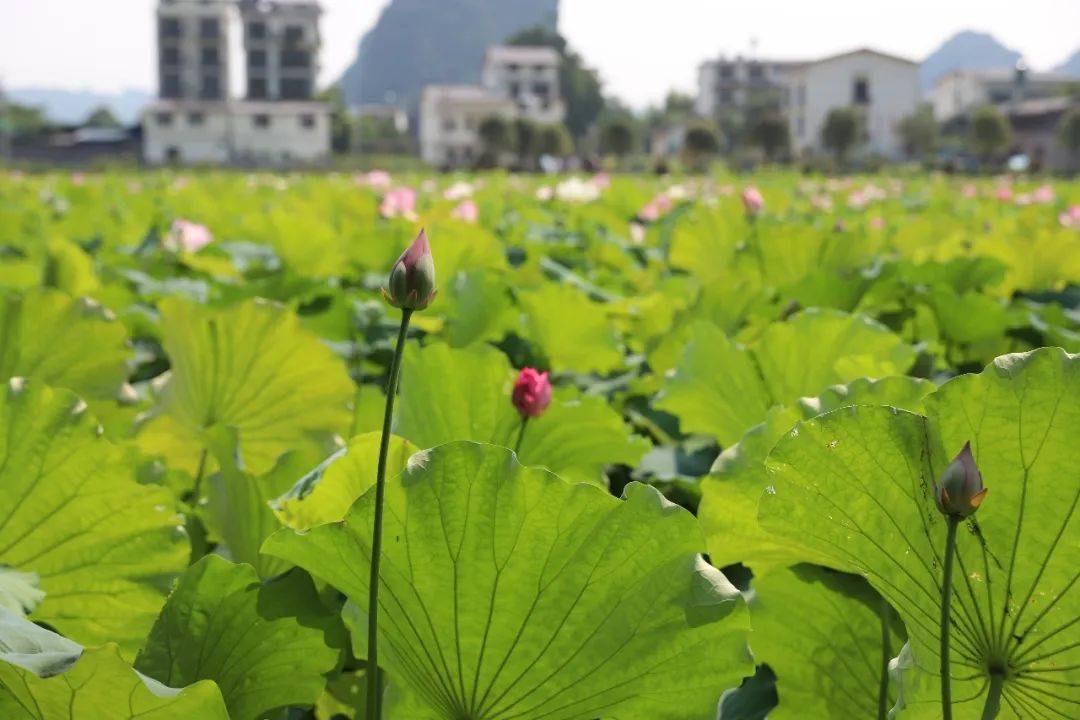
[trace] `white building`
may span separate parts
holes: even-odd
[[[422,159],[431,166],[448,167],[471,164],[478,159],[481,148],[478,133],[479,126],[488,117],[497,116],[513,120],[517,111],[513,101],[480,86],[462,85],[430,85],[422,89],[419,106],[419,135]]]
[[[704,62],[698,67],[698,92],[695,101],[695,112],[701,117],[719,121],[727,117],[742,118],[747,111],[755,109],[782,109],[787,103],[787,87],[785,79],[790,71],[802,64],[798,62],[769,60],[739,56],[729,59],[722,56],[718,59]]]
[[[158,17],[160,98],[143,112],[143,157],[149,164],[178,163],[310,164],[325,161],[330,153],[330,110],[327,104],[311,100],[318,70],[317,53],[320,44],[318,22],[321,10],[315,0],[159,0]],[[245,67],[245,99],[238,99],[230,70],[234,64]],[[240,60],[232,60],[231,53],[239,50],[242,34],[244,54]]]
[[[957,70],[946,74],[939,79],[930,93],[935,118],[942,122],[946,122],[973,109],[986,105],[1001,105],[1059,96],[1070,81],[1076,79],[1054,73],[1031,73],[1021,64],[1016,69],[974,70]]]
[[[792,148],[798,153],[825,151],[820,136],[828,113],[834,108],[853,107],[861,115],[863,136],[859,149],[894,159],[903,156],[903,143],[898,129],[902,119],[916,112],[920,101],[917,63],[903,58],[864,48],[806,63],[789,71],[785,79],[788,89],[788,111]]]
[[[541,124],[561,123],[565,116],[565,108],[561,97],[559,83],[559,70],[561,59],[557,51],[549,47],[511,46],[492,46],[487,49],[482,70],[482,85],[490,91],[515,102],[517,116]]]
[[[485,118],[497,116],[511,120],[520,119],[539,124],[562,123],[566,112],[559,86],[560,55],[553,48],[525,46],[491,46],[486,52],[481,75],[482,85],[431,85],[422,90],[419,107],[419,136],[422,159],[429,164],[442,167],[472,164],[478,159],[482,150],[478,129]]]

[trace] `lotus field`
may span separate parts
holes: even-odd
[[[836,179],[782,173],[703,177],[590,176],[278,175],[195,171],[25,174],[5,172],[0,186],[0,719],[694,720],[1080,718],[1080,355],[1080,219],[1080,183],[894,174]]]

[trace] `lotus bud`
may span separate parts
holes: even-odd
[[[754,185],[749,185],[743,191],[741,197],[746,214],[751,217],[755,217],[763,211],[765,203],[763,197],[758,189]]]
[[[512,395],[512,403],[523,417],[533,418],[540,417],[551,402],[552,390],[548,372],[539,373],[535,368],[527,367],[521,370],[514,384]]]
[[[425,232],[421,230],[414,242],[404,252],[395,263],[389,277],[388,288],[383,289],[384,296],[390,304],[397,308],[411,310],[422,310],[428,306],[436,294],[435,285],[435,269],[429,243]]]
[[[966,518],[975,513],[986,496],[988,489],[984,487],[982,477],[970,449],[970,443],[966,443],[963,448],[943,472],[939,483],[934,482],[934,491],[935,501],[940,512],[945,515]]]

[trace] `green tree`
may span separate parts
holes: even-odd
[[[40,107],[30,106],[7,102],[0,98],[0,135],[7,134],[14,137],[39,134],[49,129],[51,124]]]
[[[843,164],[848,153],[855,144],[858,138],[860,123],[859,117],[855,110],[846,107],[830,108],[821,132],[821,137],[823,145],[834,153],[838,164]]]
[[[769,161],[774,161],[782,151],[788,147],[790,142],[788,124],[782,116],[777,113],[768,112],[761,115],[754,121],[750,128],[751,140],[755,146],[760,147]]]
[[[924,158],[936,149],[939,137],[939,128],[930,105],[924,104],[914,113],[902,119],[899,128],[905,152],[910,158]]]
[[[606,123],[601,130],[599,139],[601,152],[616,156],[620,161],[627,155],[633,151],[635,143],[634,129],[630,121],[625,118],[617,118]]]
[[[532,168],[539,153],[539,132],[536,124],[524,118],[518,118],[513,122],[514,150],[521,165],[527,168]]]
[[[343,94],[339,86],[335,85],[328,88],[317,95],[317,99],[329,104],[330,108],[331,138],[331,148],[334,153],[341,154],[346,154],[352,151],[355,137],[359,128],[349,113],[344,101]]]
[[[1011,127],[1007,118],[995,108],[988,106],[977,110],[971,115],[970,133],[969,140],[973,149],[984,164],[990,162],[994,156],[1005,150],[1011,141]]]
[[[123,126],[110,109],[106,106],[99,106],[90,113],[84,122],[84,126],[99,128],[119,128]]]
[[[1074,107],[1064,114],[1058,126],[1059,137],[1062,145],[1069,152],[1075,172],[1080,156],[1080,107]]]
[[[582,57],[572,49],[560,34],[545,27],[539,26],[521,31],[508,39],[506,44],[520,46],[539,46],[555,48],[561,58],[559,73],[560,93],[566,105],[565,125],[575,139],[583,137],[604,108],[605,103],[599,77],[595,71],[585,66]]]
[[[573,152],[573,141],[567,128],[561,124],[548,124],[540,127],[538,134],[538,148],[541,154],[549,155],[560,158],[565,157]]]
[[[482,120],[478,127],[478,134],[482,147],[482,156],[480,164],[486,167],[498,166],[506,153],[515,150],[514,125],[504,117],[493,115]]]
[[[688,165],[696,169],[704,169],[720,149],[720,138],[715,128],[705,123],[695,123],[686,129],[683,145],[683,156]]]

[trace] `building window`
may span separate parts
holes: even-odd
[[[300,78],[283,78],[280,84],[280,94],[282,99],[295,100],[301,100],[310,98],[311,92],[311,86],[308,79]]]
[[[201,63],[206,66],[218,66],[219,62],[219,55],[217,47],[203,47],[200,56]]]
[[[549,85],[545,82],[535,82],[532,86],[532,92],[539,96],[546,96],[549,90]]]
[[[302,26],[294,25],[286,26],[284,36],[285,44],[293,46],[300,44],[304,38],[304,30]]]
[[[315,128],[316,124],[316,119],[315,115],[311,114],[304,114],[300,116],[300,124],[302,128],[307,129],[311,129]]]
[[[305,69],[310,66],[310,53],[305,51],[297,50],[285,50],[281,52],[280,59],[282,68],[296,68]]]
[[[853,103],[857,105],[867,105],[871,103],[869,82],[867,78],[863,77],[855,78],[853,86]]]
[[[161,79],[161,97],[168,99],[178,99],[181,95],[181,88],[179,75],[175,73],[165,73]]]
[[[266,99],[268,94],[267,91],[267,82],[265,78],[253,77],[248,77],[248,99]]]
[[[540,75],[545,73],[548,67],[544,65],[534,65],[533,70],[534,74]]]
[[[267,64],[267,54],[265,50],[250,50],[248,53],[248,66],[254,68],[264,68]]]
[[[168,127],[172,125],[173,119],[172,113],[168,112],[159,112],[155,114],[155,121],[157,125],[164,127]]]
[[[257,114],[253,116],[253,126],[258,129],[268,129],[271,124],[271,119],[269,115],[265,114]]]
[[[758,63],[751,63],[748,68],[748,73],[750,80],[760,80],[764,79],[764,69],[762,65]]]
[[[796,119],[796,135],[799,137],[803,137],[805,133],[805,120],[803,116],[798,116]]]
[[[725,88],[719,90],[718,95],[718,100],[720,104],[730,104],[733,100],[733,90]]]
[[[247,26],[248,38],[256,40],[263,40],[266,36],[266,25],[262,22],[250,22]]]
[[[803,83],[797,86],[797,105],[802,106],[806,105],[806,87]]]
[[[509,63],[507,66],[507,71],[510,73],[516,73],[519,71],[520,67],[517,63]]]
[[[215,39],[219,37],[219,22],[217,18],[202,18],[199,25],[200,31],[200,37],[206,39]]]
[[[175,163],[181,161],[181,153],[179,148],[175,146],[168,146],[165,153],[166,162]]]
[[[182,32],[179,18],[161,18],[159,24],[159,33],[162,38],[179,38]]]
[[[201,99],[218,99],[220,96],[220,83],[217,75],[204,75],[201,82],[200,95]]]
[[[205,119],[205,115],[201,112],[190,112],[187,117],[189,125],[194,126],[203,126]]]
[[[453,118],[448,117],[443,119],[442,124],[442,128],[444,132],[453,132],[456,128],[456,124]]]
[[[723,79],[733,79],[735,76],[735,69],[734,65],[728,64],[722,64],[719,69],[719,76]]]
[[[164,46],[161,50],[161,60],[164,65],[178,65],[180,62],[180,55],[179,48],[175,46]]]
[[[509,93],[512,98],[518,98],[521,93],[521,88],[520,83],[516,82],[511,82],[509,85]]]

